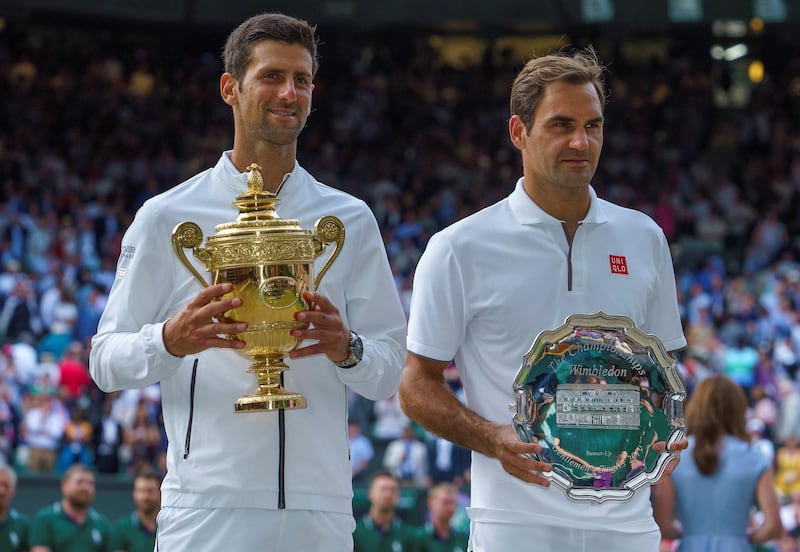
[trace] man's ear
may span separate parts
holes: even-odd
[[[521,118],[517,115],[513,115],[509,120],[508,127],[509,125],[509,132],[510,138],[515,147],[520,150],[525,149],[525,140],[527,136],[527,129]]]
[[[238,83],[236,79],[230,73],[224,72],[220,78],[220,93],[224,102],[229,105],[234,105],[237,103]]]

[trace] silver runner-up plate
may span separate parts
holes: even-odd
[[[573,314],[557,329],[539,333],[525,357],[513,384],[516,410],[512,423],[518,436],[523,442],[538,442],[543,450],[531,458],[551,464],[553,471],[540,474],[565,490],[569,498],[599,502],[630,499],[638,488],[658,482],[675,453],[668,450],[669,445],[685,436],[685,423],[683,409],[686,391],[675,361],[658,338],[638,330],[630,318],[598,312],[592,315]],[[654,445],[660,442],[667,443],[663,450],[657,450]]]

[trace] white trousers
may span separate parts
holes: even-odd
[[[658,552],[661,538],[659,529],[646,533],[634,533],[588,530],[549,526],[527,526],[505,523],[477,522],[472,521],[470,529],[470,538],[468,550],[472,552],[495,552],[508,551],[531,552]]]
[[[155,552],[230,552],[239,551],[260,552],[352,552],[355,521],[352,515],[302,510],[273,510],[248,508],[232,509],[196,509],[163,507],[159,513]]]

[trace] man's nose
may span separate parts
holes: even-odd
[[[280,92],[280,97],[285,100],[289,102],[294,102],[296,98],[297,94],[295,84],[292,79],[287,79],[285,83],[282,86]]]
[[[570,148],[576,150],[583,151],[589,148],[589,144],[588,136],[586,130],[582,127],[578,127],[572,134],[570,138]]]

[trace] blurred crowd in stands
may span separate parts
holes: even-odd
[[[158,388],[102,394],[87,376],[87,351],[113,279],[122,234],[144,200],[213,164],[232,141],[229,108],[218,97],[220,39],[206,43],[163,35],[9,26],[0,36],[0,342],[0,454],[21,470],[59,472],[76,462],[92,465],[100,472],[132,474],[144,469],[162,472],[164,443]],[[800,504],[800,254],[800,58],[780,60],[780,71],[769,70],[741,107],[724,104],[732,79],[708,57],[673,47],[669,57],[629,61],[619,49],[599,50],[610,65],[604,153],[594,184],[600,196],[649,213],[662,227],[673,246],[679,297],[689,346],[678,359],[689,389],[710,373],[727,373],[745,389],[751,401],[751,426],[775,459],[778,484],[787,504]],[[431,233],[509,194],[521,172],[520,159],[507,137],[508,97],[511,81],[528,53],[491,47],[478,63],[447,64],[422,36],[337,35],[323,31],[322,63],[314,94],[314,109],[300,140],[298,160],[320,180],[367,200],[381,226],[400,295],[407,307],[416,263]],[[370,471],[387,468],[409,485],[427,486],[438,481],[468,482],[468,454],[409,425],[396,400],[372,402],[354,396],[350,407],[355,477],[367,482]],[[455,365],[449,378],[455,393],[460,389]]]

